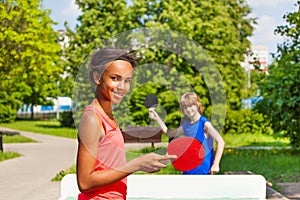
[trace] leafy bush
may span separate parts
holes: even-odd
[[[8,123],[14,121],[16,117],[16,113],[18,106],[22,103],[15,98],[4,91],[0,91],[0,122],[3,123]]]
[[[0,104],[0,111],[1,109],[0,116],[0,122],[2,122],[6,123],[14,121],[16,117],[15,112],[16,112],[15,109],[12,108],[8,105],[4,105]]]
[[[62,127],[68,127],[72,128],[76,126],[75,125],[73,117],[72,111],[64,111],[66,112],[62,112],[60,116],[59,121]]]
[[[240,134],[245,133],[262,134],[260,133],[266,134],[264,133],[270,134],[273,132],[271,128],[269,120],[265,118],[262,114],[254,111],[250,109],[242,109],[237,111],[233,110],[230,110],[227,114],[225,122],[224,130],[224,134]]]
[[[76,166],[75,164],[73,165],[69,168],[65,170],[62,170],[58,173],[57,173],[55,177],[50,180],[53,181],[61,181],[64,176],[68,174],[76,173]]]

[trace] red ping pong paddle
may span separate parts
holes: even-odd
[[[174,161],[172,163],[175,169],[182,171],[186,171],[191,170],[195,168],[200,165],[203,161],[205,156],[205,150],[200,141],[192,137],[180,137],[182,138],[178,138],[171,141],[168,146],[167,151],[169,155],[177,155],[177,159]]]

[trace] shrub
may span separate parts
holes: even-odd
[[[269,120],[265,118],[262,114],[254,111],[250,109],[240,109],[242,110],[234,111],[236,110],[231,110],[228,112],[225,120],[224,133],[225,134],[229,133],[230,134],[235,134],[250,133],[257,134],[255,133],[262,134],[266,134],[264,133],[270,134],[273,132],[271,128]]]
[[[0,122],[3,123],[8,123],[14,121],[16,117],[16,110],[9,105],[6,105],[0,104],[0,111],[1,109],[0,116]]]
[[[75,123],[74,122],[72,111],[64,111],[66,112],[62,112],[60,116],[59,121],[60,122],[62,127],[71,127],[71,128],[75,127]]]

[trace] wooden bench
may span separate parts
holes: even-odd
[[[134,126],[129,126],[131,127],[126,127],[124,131],[123,129],[122,132],[124,138],[124,142],[127,143],[151,143],[151,145],[154,149],[154,143],[159,143],[161,142],[162,130],[156,127],[152,127]]]
[[[128,176],[127,200],[140,198],[151,199],[200,199],[251,199],[262,200],[266,199],[266,181],[264,177],[260,175],[158,175],[152,174],[148,175],[132,175]],[[76,174],[69,174],[64,176],[61,182],[61,196],[58,200],[76,199],[79,192],[76,181]]]

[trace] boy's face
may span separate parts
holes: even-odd
[[[183,114],[185,114],[188,118],[192,118],[197,115],[199,114],[198,108],[197,105],[193,104],[189,105],[183,105],[182,108]]]
[[[129,62],[122,60],[119,60],[112,62],[106,69],[102,75],[101,82],[100,86],[102,95],[107,100],[111,101],[112,104],[118,104],[128,92],[130,88],[133,74],[133,70],[132,66]]]

